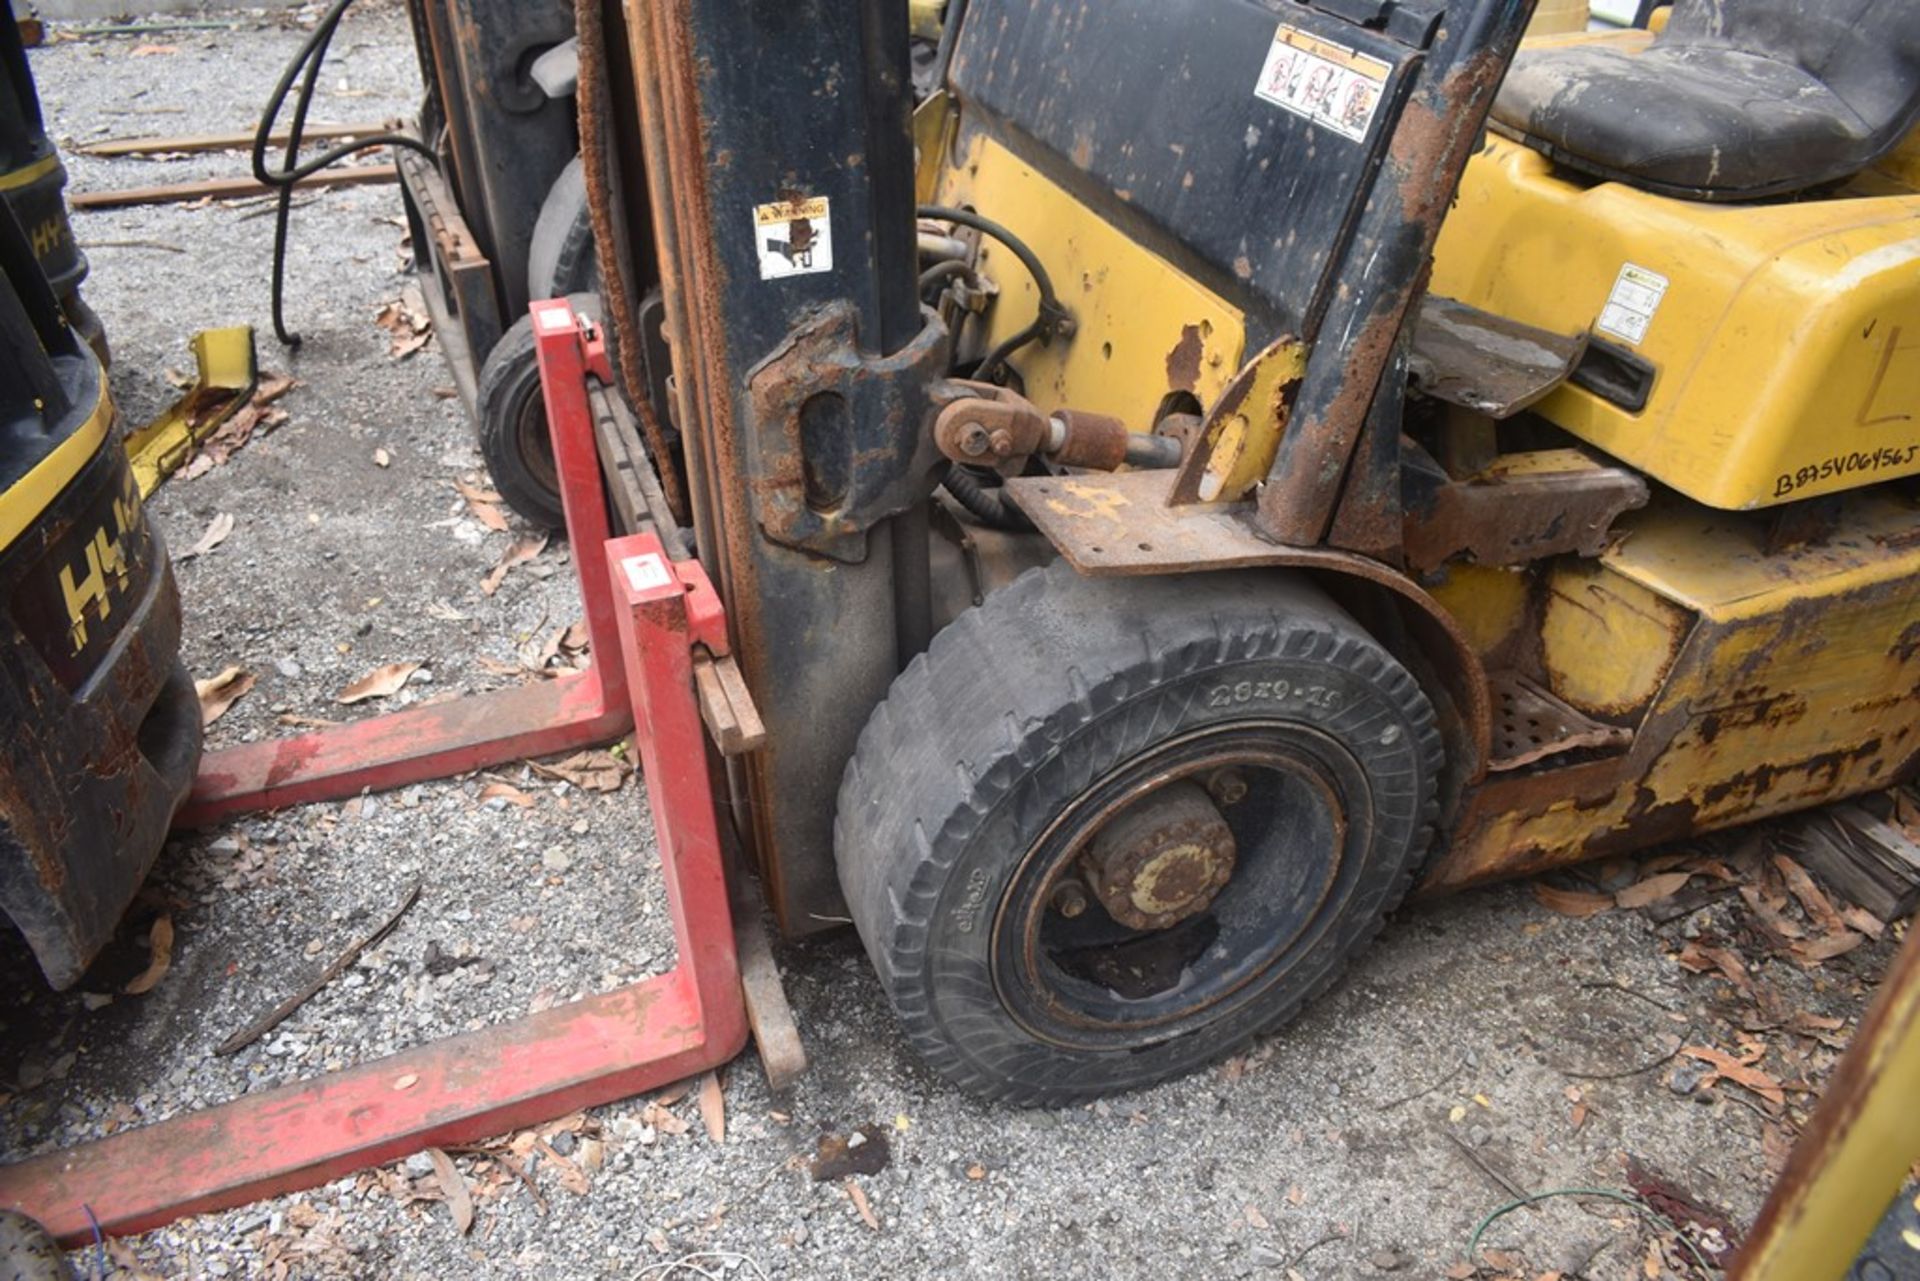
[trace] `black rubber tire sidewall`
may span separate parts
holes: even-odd
[[[1404,893],[1429,837],[1441,750],[1430,707],[1414,679],[1330,601],[1299,580],[1255,573],[1096,583],[1058,565],[1029,574],[948,629],[897,683],[864,735],[842,788],[837,836],[843,887],[857,925],[910,1038],[932,1066],[973,1094],[1023,1105],[1056,1105],[1139,1087],[1189,1071],[1287,1019],[1334,979]],[[1060,810],[1095,781],[1151,745],[1200,728],[1246,719],[1250,709],[1261,719],[1294,723],[1336,739],[1368,775],[1374,839],[1362,853],[1345,906],[1258,1000],[1187,1034],[1130,1052],[1067,1050],[1037,1039],[1003,1008],[992,970],[992,918],[1023,855]],[[1278,683],[1336,692],[1332,707],[1297,701],[1254,709],[1257,693]]]
[[[561,172],[544,199],[528,247],[528,284],[530,300],[540,300],[598,291],[600,287],[596,248],[587,201],[583,160],[577,155]]]
[[[525,455],[524,431],[546,430],[532,315],[513,324],[494,347],[483,364],[476,397],[476,440],[495,489],[514,512],[536,526],[557,530],[564,525],[564,511],[557,487],[531,468]],[[567,299],[577,313],[598,321],[603,313],[598,295],[576,294]],[[534,407],[532,419],[526,416],[530,406]]]

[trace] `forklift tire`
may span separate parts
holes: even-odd
[[[949,625],[897,680],[863,732],[838,796],[835,856],[848,909],[915,1049],[941,1074],[975,1096],[1027,1106],[1059,1106],[1176,1077],[1280,1025],[1332,982],[1402,898],[1431,839],[1442,750],[1430,702],[1413,677],[1348,615],[1302,577],[1264,572],[1223,572],[1148,579],[1086,579],[1062,563],[1031,571]]]
[[[582,159],[577,155],[561,172],[544,199],[529,245],[528,262],[529,298],[538,300],[598,291],[600,287],[595,243],[588,206]]]
[[[511,326],[490,352],[481,371],[477,395],[477,442],[494,486],[509,507],[527,521],[542,528],[560,529],[565,522],[539,374],[531,314]],[[576,312],[597,322],[602,318],[602,302],[595,294],[575,294],[566,299]]]

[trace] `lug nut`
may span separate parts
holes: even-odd
[[[1051,903],[1052,909],[1068,919],[1076,918],[1084,913],[1089,905],[1089,899],[1083,886],[1076,880],[1064,880],[1057,884],[1052,892]]]
[[[1208,778],[1206,784],[1207,790],[1216,803],[1223,806],[1232,806],[1244,800],[1249,790],[1246,781],[1238,771],[1231,769],[1221,769],[1213,772]]]

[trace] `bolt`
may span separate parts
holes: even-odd
[[[971,457],[978,457],[988,453],[992,446],[992,441],[984,427],[976,422],[970,422],[963,425],[960,432],[959,445],[961,451]]]
[[[992,452],[999,458],[1008,458],[1013,452],[1013,441],[1011,435],[1003,429],[998,429],[991,434],[990,441]]]
[[[1209,793],[1217,804],[1225,806],[1234,805],[1245,799],[1249,789],[1247,783],[1238,771],[1230,769],[1221,769],[1213,772],[1208,778],[1206,786]]]
[[[1051,903],[1052,909],[1068,919],[1076,918],[1084,913],[1090,904],[1085,889],[1079,881],[1070,879],[1059,882],[1052,892]]]

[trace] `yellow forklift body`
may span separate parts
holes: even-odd
[[[1184,392],[1206,407],[1215,401],[1245,361],[1244,313],[1098,214],[985,133],[963,129],[952,161],[942,169],[933,192],[936,203],[974,207],[1010,220],[1053,275],[1062,300],[1075,314],[1075,331],[1069,339],[1030,349],[1021,356],[1027,396],[1045,410],[1067,406],[1120,418],[1136,431],[1149,431],[1168,396]],[[989,240],[980,248],[979,271],[999,283],[1001,294],[987,315],[987,343],[995,345],[1032,322],[1040,304],[1034,283],[1014,256]]]
[[[1700,502],[1722,509],[1751,509],[1828,494],[1920,472],[1920,193],[1878,173],[1855,181],[1834,199],[1714,206],[1568,176],[1531,148],[1492,135],[1468,168],[1437,249],[1433,291],[1519,322],[1566,335],[1586,331],[1651,366],[1645,406],[1637,411],[1580,385],[1566,384],[1535,408],[1552,422]]]
[[[1769,552],[1765,517],[1705,510],[1669,494],[1624,523],[1628,536],[1597,560],[1562,559],[1544,568],[1527,594],[1528,575],[1458,570],[1437,596],[1494,655],[1525,641],[1531,626],[1549,692],[1590,717],[1634,728],[1632,744],[1618,754],[1558,767],[1494,774],[1470,800],[1449,847],[1437,853],[1426,886],[1451,887],[1545,869],[1795,810],[1889,784],[1910,768],[1920,750],[1920,555],[1920,507],[1894,491],[1875,489],[1845,496],[1838,530],[1825,542]]]

